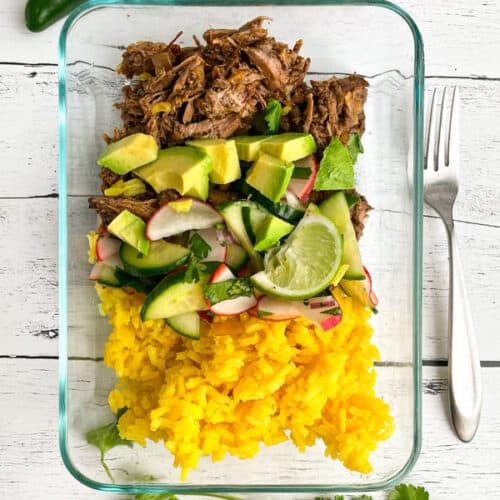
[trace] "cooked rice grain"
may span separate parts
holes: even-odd
[[[123,407],[130,409],[119,420],[120,435],[145,446],[147,438],[154,441],[163,440],[167,449],[174,455],[174,465],[182,468],[182,480],[186,479],[188,471],[196,468],[201,455],[211,456],[213,461],[221,460],[227,452],[240,458],[251,458],[258,452],[260,444],[274,445],[290,438],[301,452],[321,438],[325,445],[325,455],[342,461],[347,468],[364,473],[372,471],[369,456],[379,441],[387,439],[393,431],[393,422],[388,404],[376,396],[373,362],[378,359],[378,350],[371,342],[372,329],[368,322],[371,313],[347,297],[338,298],[345,317],[338,326],[326,332],[304,319],[278,322],[266,321],[243,313],[238,317],[216,318],[209,332],[196,342],[175,333],[161,320],[140,322],[139,314],[144,295],[97,285],[102,314],[109,315],[112,331],[106,344],[104,362],[119,376],[119,382],[109,396],[110,407],[114,412]]]

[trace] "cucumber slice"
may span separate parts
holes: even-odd
[[[226,203],[218,207],[218,208],[226,223],[228,229],[245,250],[248,254],[253,267],[257,271],[263,269],[262,258],[254,249],[251,241],[245,228],[242,215],[242,206],[249,206],[247,201],[235,201]]]
[[[343,259],[342,264],[346,264],[350,266],[343,277],[347,280],[363,280],[367,277],[364,272],[358,244],[356,237],[354,228],[351,221],[349,206],[345,196],[344,192],[337,192],[321,203],[319,207],[322,213],[328,217],[336,225],[343,237],[344,243]]]
[[[232,244],[227,244],[226,263],[231,269],[233,272],[237,272],[244,267],[248,260],[248,255],[243,248],[239,245],[230,243]]]
[[[197,282],[185,282],[186,269],[166,277],[146,297],[141,310],[141,319],[144,321],[154,319],[163,319],[198,310],[206,309],[206,305],[203,290],[203,285],[209,280],[209,275],[204,276]]]
[[[190,251],[183,246],[167,242],[163,240],[159,240],[150,243],[150,250],[147,256],[139,252],[133,247],[125,243],[121,245],[120,256],[126,271],[130,274],[137,277],[144,278],[164,274],[184,264],[189,258]]]
[[[255,244],[256,240],[256,235],[260,227],[269,214],[269,212],[261,207],[257,204],[249,201],[241,207],[242,213],[242,219],[247,233],[252,244]]]
[[[298,223],[304,215],[305,211],[294,208],[287,203],[279,202],[274,203],[268,199],[255,189],[245,182],[242,181],[237,184],[237,188],[245,195],[251,196],[252,200],[256,202],[272,214],[292,224]]]
[[[98,278],[97,282],[103,285],[111,287],[118,287],[122,286],[121,282],[118,278],[115,273],[116,268],[103,264],[100,269]]]
[[[199,340],[202,333],[208,330],[209,326],[206,322],[202,320],[197,312],[190,312],[178,315],[166,319],[167,325],[177,333],[181,335],[195,340]]]

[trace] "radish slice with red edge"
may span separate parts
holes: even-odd
[[[231,279],[235,279],[235,276],[226,264],[221,264],[212,275],[209,282],[212,283],[216,283],[221,281],[225,281]]]
[[[110,257],[118,254],[121,245],[121,241],[112,237],[108,234],[99,237],[96,244],[96,255],[98,261],[104,261]]]
[[[301,311],[303,304],[300,302],[283,300],[267,296],[263,296],[258,299],[257,308],[257,314],[259,318],[274,321],[281,321],[290,320],[301,316]]]
[[[226,259],[227,250],[227,246],[222,244],[221,243],[218,237],[218,229],[213,228],[210,228],[197,231],[199,235],[211,248],[208,254],[201,262],[224,262]]]
[[[323,297],[316,297],[304,302],[304,307],[302,311],[302,315],[309,320],[316,323],[325,331],[334,327],[340,323],[342,319],[342,312],[336,299],[331,296],[325,296]],[[338,311],[333,312],[336,308]]]
[[[373,290],[372,285],[372,280],[371,275],[365,266],[363,266],[364,271],[366,275],[368,284],[368,293],[369,299],[373,306],[375,307],[377,306],[379,301],[377,296]]]
[[[293,193],[301,201],[305,201],[305,200],[313,188],[316,178],[318,170],[318,164],[314,155],[311,155],[295,162],[295,167],[300,168],[306,168],[310,169],[310,175],[307,179],[293,178],[291,179],[287,189]]]
[[[217,212],[213,206],[197,199],[189,198],[183,198],[164,205],[156,211],[148,221],[146,228],[146,236],[150,241],[154,241],[188,231],[198,229],[203,229],[211,227],[223,221],[222,216]],[[172,207],[180,206],[181,202],[191,203],[187,211],[176,210]]]
[[[221,301],[216,304],[210,306],[210,311],[215,314],[221,316],[231,316],[240,314],[252,308],[257,304],[257,300],[253,294],[250,296],[243,296]],[[235,277],[227,265],[221,264],[213,274],[210,280],[210,283],[215,283],[235,279]]]

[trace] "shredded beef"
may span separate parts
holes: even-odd
[[[142,219],[147,221],[159,206],[158,199],[154,198],[147,200],[139,200],[129,197],[109,197],[104,196],[89,198],[89,207],[95,209],[98,215],[102,218],[102,222],[107,226],[122,210],[128,210]]]
[[[365,225],[366,220],[368,217],[368,212],[374,208],[369,204],[364,196],[357,193],[360,199],[351,209],[351,218],[355,231],[358,241],[362,236]]]
[[[298,39],[293,49],[269,36],[262,24],[268,17],[258,17],[236,29],[209,29],[203,35],[204,45],[194,36],[195,46],[183,47],[175,43],[182,32],[169,43],[138,42],[129,46],[124,53],[117,71],[130,80],[122,89],[123,100],[115,105],[121,110],[123,129],[115,128],[111,136],[103,135],[108,144],[136,132],[150,133],[162,148],[183,143],[188,139],[202,137],[224,138],[251,132],[257,114],[264,110],[270,99],[277,99],[288,111],[281,116],[281,130],[311,133],[317,142],[319,156],[335,135],[346,145],[351,133],[363,134],[365,127],[364,105],[366,100],[368,83],[358,75],[304,83],[311,60],[299,55],[303,42]],[[127,209],[147,221],[157,207],[181,197],[175,190],[168,190],[156,195],[149,187],[148,192],[136,197],[98,197],[89,199],[90,205],[101,215],[104,224],[108,224],[121,210]],[[360,200],[350,211],[357,238],[361,236],[370,206],[361,195]],[[227,186],[211,185],[208,200],[215,204],[240,198],[241,194]],[[105,169],[101,169],[102,191],[121,178],[128,179]],[[333,191],[312,191],[308,200],[318,204],[331,195]],[[162,102],[161,112],[153,106]]]

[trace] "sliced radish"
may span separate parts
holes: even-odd
[[[323,330],[327,330],[339,324],[342,319],[342,313],[339,305],[335,298],[331,296],[325,296],[323,297],[316,297],[304,302],[304,307],[302,310],[302,315],[307,318],[307,319],[320,325]],[[338,309],[338,311],[332,312],[332,309]]]
[[[367,278],[368,292],[369,300],[375,308],[378,304],[378,298],[374,291],[373,292],[372,284],[372,280],[371,275],[365,266],[363,266],[364,271]]]
[[[170,203],[164,205],[156,211],[148,221],[146,229],[146,235],[149,240],[153,241],[195,229],[203,229],[211,227],[223,221],[222,216],[209,204],[196,199],[190,199],[191,203],[188,211],[182,212],[170,207]],[[177,203],[182,200],[176,200]]]
[[[225,281],[231,279],[235,279],[235,276],[226,264],[221,264],[216,270],[211,277],[209,282],[212,283],[216,283],[221,281]]]
[[[210,307],[210,310],[215,314],[222,316],[230,316],[239,314],[244,312],[252,308],[257,304],[257,300],[254,295],[248,296],[243,296],[232,299],[222,301]]]
[[[96,281],[99,277],[102,270],[102,268],[104,264],[101,262],[96,262],[92,268],[88,279],[92,281]]]
[[[284,196],[281,201],[284,201],[293,208],[297,210],[302,210],[303,212],[306,208],[305,206],[292,191],[288,190],[287,190],[284,195]]]
[[[253,294],[250,296],[242,296],[222,301],[210,306],[210,310],[211,312],[220,316],[230,316],[239,314],[252,308],[257,304],[257,300]],[[235,279],[235,276],[226,264],[221,264],[213,274],[210,280],[210,283],[215,283]]]
[[[216,230],[217,234],[217,239],[221,245],[234,244],[236,243],[231,233],[226,229],[221,229],[217,228]]]
[[[221,244],[218,235],[219,230],[215,228],[207,228],[209,229],[204,229],[197,232],[202,239],[211,247],[211,249],[208,254],[202,261],[209,262],[223,262],[226,260],[227,248],[227,244]]]
[[[330,308],[339,307],[339,305],[335,298],[331,296],[325,296],[323,297],[313,297],[307,301],[308,305],[311,309],[315,309]]]
[[[318,170],[318,164],[314,154],[295,162],[295,168],[307,168],[311,171],[308,179],[292,178],[287,189],[296,196],[301,201],[305,200],[313,188],[316,178]]]
[[[98,261],[104,261],[113,256],[118,254],[121,245],[121,241],[112,237],[108,234],[99,237],[96,244],[96,255]]]
[[[257,309],[258,317],[273,321],[279,321],[290,320],[301,316],[301,310],[304,305],[300,302],[283,300],[267,296],[263,296],[258,300]]]

